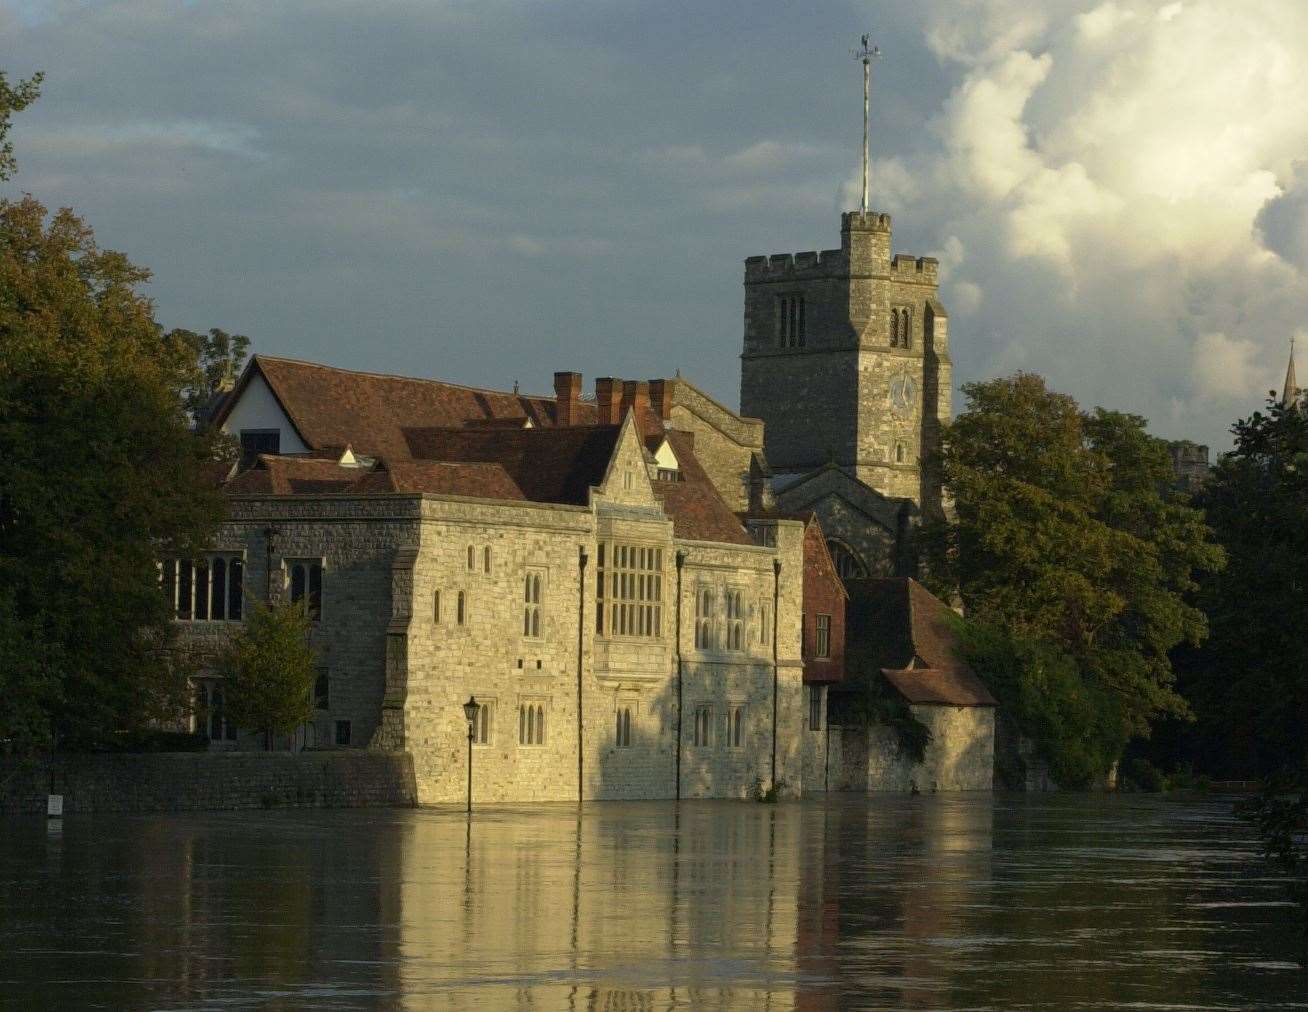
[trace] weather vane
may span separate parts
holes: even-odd
[[[861,49],[851,50],[851,55],[863,63],[863,150],[862,173],[862,199],[861,210],[865,214],[869,208],[869,143],[868,139],[869,119],[870,66],[873,59],[880,56],[881,52],[878,46],[870,45],[868,33],[861,36]]]

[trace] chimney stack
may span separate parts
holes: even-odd
[[[554,372],[554,384],[556,399],[556,426],[565,427],[577,424],[579,416],[578,405],[581,393],[582,375],[576,372]]]
[[[622,391],[621,416],[625,417],[628,410],[634,411],[639,425],[649,411],[650,405],[650,385],[648,381],[624,381]]]
[[[615,425],[621,422],[621,397],[622,381],[611,377],[596,378],[595,385],[597,408],[597,424],[604,425]]]
[[[654,412],[661,420],[666,421],[670,418],[673,396],[673,381],[661,378],[649,381],[650,400],[651,406]]]

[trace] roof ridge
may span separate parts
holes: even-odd
[[[524,399],[553,402],[556,397],[552,394],[531,394],[474,386],[428,377],[419,377],[346,368],[305,360],[259,353],[251,357],[256,360],[286,363],[350,374],[420,383],[429,383],[479,393],[494,394]]]

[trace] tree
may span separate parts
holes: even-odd
[[[303,602],[266,605],[254,601],[246,616],[244,627],[219,656],[215,671],[226,679],[226,715],[236,726],[264,732],[267,747],[274,736],[290,733],[312,717],[312,692],[316,671],[315,655],[310,642],[311,623]]]
[[[1080,698],[1064,700],[1060,732],[1037,743],[1056,752],[1054,741],[1070,742],[1078,732],[1101,743],[1095,754],[1078,760],[1050,754],[1051,763],[1083,771],[1082,782],[1104,772],[1133,736],[1148,736],[1152,722],[1162,714],[1186,714],[1186,705],[1174,689],[1169,653],[1179,642],[1198,642],[1205,633],[1204,615],[1184,598],[1195,587],[1194,572],[1222,566],[1222,552],[1211,543],[1201,514],[1166,492],[1172,476],[1164,443],[1147,434],[1143,417],[1098,409],[1084,414],[1072,398],[1048,390],[1040,376],[1019,374],[1011,378],[964,385],[968,407],[942,435],[941,463],[953,515],[928,525],[924,533],[932,584],[939,592],[960,597],[971,620],[1011,638],[1010,659],[1031,683],[1065,667],[1050,657],[1070,658],[1079,676],[1079,687],[1061,675],[1050,684]],[[1080,732],[1070,714],[1081,714]],[[1081,704],[1093,699],[1094,713]]]
[[[37,99],[43,74],[38,72],[26,81],[21,81],[14,85],[9,84],[4,72],[0,70],[0,182],[9,179],[16,171],[12,145],[7,139],[11,124],[12,113],[22,111]]]
[[[1196,759],[1214,773],[1226,776],[1269,776],[1283,771],[1308,772],[1308,741],[1302,733],[1308,713],[1308,480],[1308,414],[1302,406],[1282,406],[1272,399],[1267,410],[1234,423],[1235,448],[1220,459],[1198,499],[1230,560],[1228,567],[1205,578],[1198,600],[1210,619],[1211,635],[1201,648],[1182,657],[1183,686],[1198,716],[1196,734],[1203,745]]]
[[[229,389],[243,366],[250,342],[247,336],[231,335],[218,328],[212,328],[206,335],[178,328],[167,333],[167,340],[179,345],[188,361],[194,362],[182,394],[183,405],[189,416],[200,426],[207,424],[222,394]]]
[[[0,738],[19,748],[37,747],[58,738],[92,738],[168,715],[185,699],[185,674],[172,655],[172,616],[159,591],[158,559],[193,556],[206,546],[223,513],[213,474],[213,438],[192,433],[182,405],[183,390],[197,365],[191,350],[166,338],[137,289],[150,275],[120,254],[97,248],[90,228],[65,208],[48,220],[44,207],[31,198],[0,204],[0,658]]]

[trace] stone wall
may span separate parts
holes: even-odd
[[[994,785],[995,715],[994,707],[961,707],[917,704],[911,708],[915,716],[927,726],[932,736],[922,763],[915,763],[899,755],[897,734],[890,727],[832,728],[832,789],[863,791],[910,792],[992,790]]]
[[[331,808],[412,806],[415,802],[413,764],[408,755],[354,750],[291,753],[246,753],[230,752],[68,756],[34,766],[0,762],[0,814],[44,814],[50,789],[64,796],[64,813],[192,811],[273,808]]]

